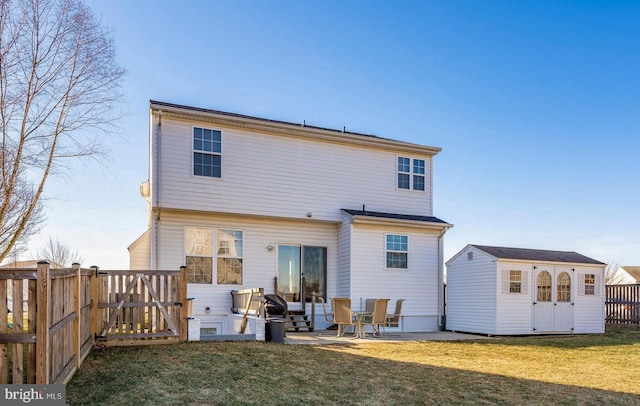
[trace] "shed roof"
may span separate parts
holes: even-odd
[[[488,254],[500,259],[512,259],[538,261],[559,262],[606,265],[603,263],[573,251],[558,251],[520,248],[500,247],[478,245],[472,244],[472,246]]]
[[[415,215],[411,215],[391,213],[377,212],[359,210],[345,209],[341,209],[345,212],[353,216],[361,216],[390,219],[403,220],[425,222],[436,223],[440,223],[444,225],[450,224],[436,217],[430,216]]]

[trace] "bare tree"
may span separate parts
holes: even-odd
[[[86,5],[79,0],[0,0],[0,127],[2,134],[0,145],[0,260],[4,259],[17,243],[37,231],[42,223],[42,200],[44,188],[49,176],[55,173],[62,174],[69,169],[68,161],[81,157],[95,156],[104,153],[99,133],[116,120],[124,71],[116,62],[114,45],[110,33],[97,22]]]
[[[37,258],[40,260],[46,260],[50,263],[65,267],[69,267],[74,263],[82,263],[83,259],[78,252],[79,251],[73,252],[69,246],[63,243],[57,238],[54,240],[50,235],[48,241],[44,248],[37,251]]]

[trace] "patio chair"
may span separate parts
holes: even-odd
[[[356,321],[354,315],[351,310],[351,298],[332,298],[333,318],[333,322],[338,325],[337,336],[341,336],[345,333],[343,332],[344,326],[356,326]]]
[[[395,310],[393,314],[387,314],[386,319],[386,326],[389,327],[399,327],[402,305],[405,300],[406,299],[398,299],[396,302]]]
[[[370,314],[371,314],[375,311],[374,310],[375,303],[377,299],[375,299],[367,298],[365,301],[365,313]]]
[[[372,326],[372,332],[374,337],[382,337],[383,335],[380,330],[380,326],[384,327],[386,323],[387,307],[389,299],[376,299],[373,312],[372,314],[366,314],[363,316],[361,321],[362,325],[362,331],[364,335],[364,327],[368,325]]]
[[[333,311],[328,313],[326,309],[326,303],[322,297],[317,296],[315,299],[320,301],[322,305],[323,310],[323,314],[325,322],[334,324],[334,319],[333,321],[334,316]]]

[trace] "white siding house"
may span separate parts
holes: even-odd
[[[432,160],[441,149],[368,135],[335,130],[167,103],[150,101],[149,178],[140,188],[149,205],[149,229],[129,247],[131,268],[174,269],[186,264],[188,277],[188,296],[194,298],[194,315],[201,320],[201,326],[219,334],[230,334],[231,290],[262,287],[268,293],[274,293],[274,278],[278,277],[279,294],[286,296],[291,305],[301,306],[300,285],[304,274],[307,300],[313,289],[330,304],[330,297],[350,297],[355,307],[362,299],[373,297],[404,299],[402,329],[409,331],[437,330],[442,311],[442,236],[451,225],[432,215]],[[316,313],[316,328],[322,328],[324,320],[321,311]]]
[[[604,333],[604,305],[605,301],[604,274],[605,264],[574,252],[468,245],[447,262],[447,293],[446,326],[447,330],[494,335],[508,335],[570,333]]]

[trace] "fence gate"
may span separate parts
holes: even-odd
[[[97,271],[98,318],[98,338],[110,340],[115,339],[185,339],[187,330],[186,321],[187,308],[186,303],[186,279],[183,267],[180,271],[159,271],[147,270],[105,271],[101,270]]]

